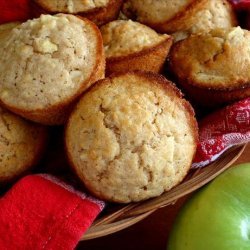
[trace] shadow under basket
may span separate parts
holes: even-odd
[[[239,146],[234,146],[227,151],[217,160],[204,168],[192,169],[182,183],[181,183],[169,191],[164,193],[160,196],[146,201],[124,205],[112,205],[103,212],[96,220],[82,238],[81,240],[88,240],[97,238],[117,232],[130,226],[144,219],[158,209],[167,206],[174,204],[180,198],[195,191],[211,181],[227,169],[238,159],[245,149],[246,145],[241,145]]]

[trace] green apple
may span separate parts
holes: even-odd
[[[246,163],[232,168],[226,171],[205,187],[193,195],[191,199],[185,204],[178,215],[169,238],[168,246],[168,250],[250,250],[250,163]]]

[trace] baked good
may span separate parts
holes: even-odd
[[[128,20],[116,20],[101,27],[101,31],[103,38],[106,60],[106,71],[107,75],[117,72],[132,70],[138,70],[151,71],[157,73],[159,73],[162,69],[172,43],[172,38],[166,34],[162,35],[157,33],[150,28],[142,24]]]
[[[21,175],[38,163],[38,162],[41,157],[45,147],[45,143],[47,138],[47,132],[46,128],[42,126],[28,121],[0,107],[0,184],[6,183],[12,180]]]
[[[8,23],[2,24],[0,26],[0,44],[2,41],[8,34],[13,28],[17,27],[20,23],[21,22],[12,22]]]
[[[37,15],[48,13],[52,14],[59,13],[64,13],[73,14],[85,17],[94,22],[98,25],[102,25],[109,22],[114,20],[118,17],[121,6],[122,6],[123,0],[94,0],[96,1],[90,0],[32,0],[31,3],[33,12]]]
[[[228,103],[250,96],[250,58],[249,54],[250,48],[250,31],[245,30],[238,27],[227,29],[217,29],[207,33],[193,35],[186,39],[175,44],[170,54],[170,61],[171,69],[177,78],[179,83],[195,102],[203,106],[212,107]]]
[[[119,202],[124,203],[140,201],[157,196],[181,182],[189,170],[196,147],[198,132],[197,126],[193,111],[189,103],[183,99],[181,94],[177,88],[162,76],[148,72],[128,72],[113,75],[97,82],[81,99],[75,108],[68,121],[65,134],[66,148],[70,164],[89,190],[98,197],[113,202]]]
[[[135,0],[126,0],[123,7],[123,12],[129,17],[137,21],[144,23],[160,32],[166,32],[173,35],[176,41],[181,40],[193,33],[206,32],[211,29],[218,28],[228,28],[237,25],[236,18],[231,6],[227,0],[179,0],[175,1],[169,0],[159,0],[155,1],[147,0],[143,0],[139,1]]]
[[[33,121],[49,125],[56,125],[64,123],[72,106],[79,95],[89,87],[97,80],[104,77],[105,67],[105,59],[101,34],[95,24],[86,19],[83,20],[72,15],[60,14],[55,16],[43,15],[37,19],[27,21],[12,30],[5,41],[0,48],[0,100],[2,104],[15,113]]]

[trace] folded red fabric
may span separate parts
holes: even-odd
[[[97,200],[75,190],[70,186],[49,175],[31,175],[25,177],[18,182],[6,193],[4,197],[0,199],[0,250],[16,249],[35,250],[49,249],[53,250],[60,249],[74,249],[81,237],[99,213],[104,208],[104,202]]]

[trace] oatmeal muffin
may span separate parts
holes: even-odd
[[[73,104],[80,94],[88,88],[97,80],[104,77],[105,67],[105,62],[102,38],[98,29],[93,23],[86,19],[82,20],[72,15],[60,14],[55,16],[43,15],[38,19],[30,20],[22,24],[15,28],[10,32],[0,48],[0,100],[2,104],[12,111],[26,118],[39,123],[50,125],[55,125],[64,123]]]
[[[197,126],[193,111],[189,103],[183,99],[181,94],[177,88],[162,76],[148,72],[127,72],[113,75],[109,78],[99,81],[83,96],[71,115],[66,128],[65,136],[67,153],[71,165],[79,177],[90,191],[98,197],[110,201],[124,203],[140,201],[157,196],[170,189],[182,181],[189,169],[195,152],[198,134]]]
[[[116,20],[101,27],[101,31],[103,38],[106,60],[106,72],[108,76],[111,73],[132,70],[138,70],[151,71],[157,73],[159,73],[162,69],[172,43],[172,38],[166,34],[162,35],[157,33],[150,28],[142,24],[128,20]]]
[[[12,22],[8,23],[2,24],[0,26],[0,44],[1,42],[4,38],[5,37],[7,36],[12,29],[16,27],[20,24],[22,23],[19,22]]]
[[[123,12],[129,17],[135,20],[148,25],[160,32],[166,32],[173,35],[176,41],[181,40],[193,33],[206,32],[211,29],[218,28],[228,28],[237,25],[236,18],[231,6],[227,0],[179,0],[175,1],[169,0],[157,0],[159,1],[143,0],[139,1],[135,0],[126,0],[123,7]]]
[[[197,103],[201,105],[210,107],[225,104],[250,96],[250,58],[249,54],[250,48],[250,31],[245,30],[238,27],[227,29],[216,29],[207,34],[203,34],[193,35],[186,39],[175,44],[170,55],[170,60],[171,68],[177,78],[179,83],[192,98]]]
[[[31,0],[32,8],[35,14],[36,15],[48,13],[65,13],[78,15],[89,19],[94,22],[98,25],[102,25],[109,22],[114,20],[118,17],[121,6],[122,6],[123,0],[94,0],[96,1],[90,0]]]
[[[0,184],[5,183],[12,180],[21,175],[32,167],[37,164],[37,163],[41,157],[45,147],[45,143],[47,138],[47,130],[43,126],[29,122],[18,116],[0,107]]]

